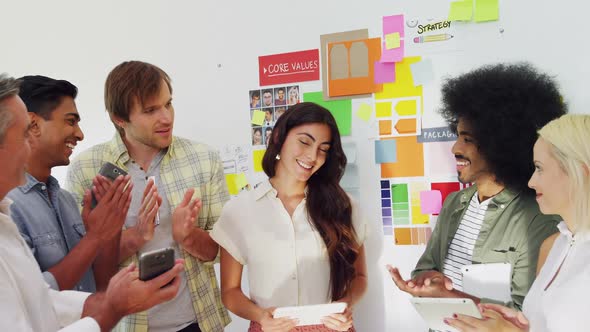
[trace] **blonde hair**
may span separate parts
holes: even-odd
[[[550,122],[539,131],[539,137],[549,144],[553,155],[558,162],[562,169],[569,176],[569,199],[574,203],[574,220],[571,221],[575,228],[573,231],[590,231],[590,143],[590,115],[569,114],[561,117]]]

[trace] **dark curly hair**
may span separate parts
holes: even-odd
[[[330,280],[332,300],[338,300],[346,295],[356,274],[354,263],[358,257],[359,249],[356,239],[356,235],[352,223],[352,205],[348,196],[339,184],[344,172],[347,160],[342,147],[340,136],[335,119],[327,109],[316,104],[308,102],[304,102],[289,107],[287,111],[278,119],[273,130],[271,140],[262,161],[263,170],[271,179],[275,174],[276,156],[281,150],[284,142],[290,130],[301,125],[312,123],[321,123],[326,125],[330,128],[331,134],[330,148],[324,164],[309,179],[307,183],[306,207],[312,224],[318,231],[326,246],[330,263]]]
[[[465,121],[470,127],[479,151],[499,183],[511,188],[526,189],[528,181],[534,170],[533,159],[533,146],[538,136],[537,131],[547,123],[566,113],[566,106],[558,90],[557,84],[552,77],[538,71],[529,63],[506,64],[488,65],[457,77],[448,79],[442,87],[442,107],[439,111],[456,134],[459,120]]]

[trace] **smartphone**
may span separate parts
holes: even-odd
[[[147,252],[140,255],[139,262],[139,280],[146,281],[152,279],[164,273],[169,270],[173,267],[175,263],[174,252],[173,248],[168,247]]]
[[[111,182],[115,180],[118,176],[122,175],[123,176],[127,175],[127,172],[119,167],[109,162],[105,162],[100,169],[98,174],[99,174],[105,177],[111,181]],[[92,200],[91,207],[94,208],[98,203],[94,195],[94,193],[92,193]]]

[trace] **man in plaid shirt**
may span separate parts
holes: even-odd
[[[193,331],[214,332],[221,331],[231,321],[221,301],[213,264],[218,252],[218,246],[210,237],[208,232],[219,217],[223,205],[229,198],[225,184],[222,163],[217,152],[206,145],[172,136],[174,113],[172,102],[172,89],[169,76],[161,69],[153,65],[138,61],[129,61],[116,66],[108,75],[105,85],[105,106],[117,132],[112,140],[95,146],[77,156],[68,169],[66,186],[80,204],[85,189],[91,188],[93,179],[105,162],[110,162],[127,171],[133,182],[132,201],[121,238],[120,257],[123,266],[136,260],[144,252],[166,247],[174,247],[177,257],[185,259],[185,270],[180,275],[182,279],[179,293],[173,300],[141,313],[125,317],[117,327],[121,331],[167,331]]]

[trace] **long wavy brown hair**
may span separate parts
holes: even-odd
[[[310,178],[307,183],[306,207],[312,224],[320,234],[326,246],[330,264],[330,283],[332,300],[339,300],[346,295],[356,274],[354,263],[358,257],[359,247],[355,231],[352,224],[352,207],[350,199],[339,184],[344,172],[347,160],[342,147],[340,136],[335,119],[328,110],[314,103],[304,102],[290,107],[277,121],[273,130],[272,137],[262,161],[263,170],[271,178],[275,175],[276,159],[290,130],[301,125],[313,123],[319,123],[327,125],[331,132],[331,145],[324,164]]]

